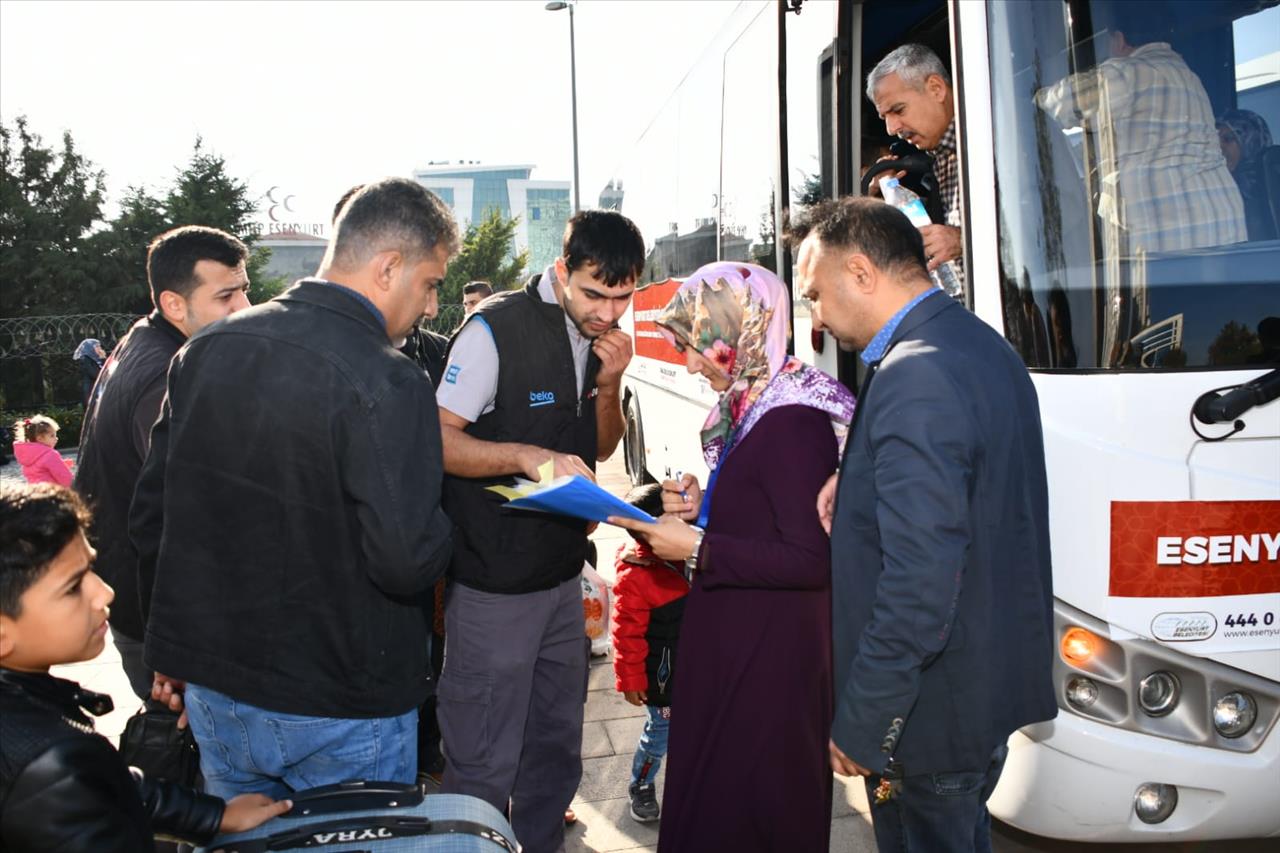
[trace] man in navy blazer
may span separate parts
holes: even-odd
[[[811,301],[814,326],[859,349],[868,368],[840,470],[819,495],[818,510],[832,537],[834,671],[837,703],[830,748],[834,771],[865,776],[879,850],[990,851],[990,819],[985,805],[1004,764],[1007,737],[1021,726],[1054,717],[1052,599],[1045,464],[1037,397],[1024,365],[1001,336],[930,283],[920,234],[900,211],[874,199],[849,198],[820,204],[792,227],[799,292]]]

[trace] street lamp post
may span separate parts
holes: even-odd
[[[546,3],[544,8],[548,11],[559,11],[567,8],[569,12],[571,67],[572,138],[573,150],[573,201],[575,213],[581,210],[580,197],[577,108],[576,103],[576,54],[574,34],[574,22],[573,17],[575,2],[571,0],[554,0]]]

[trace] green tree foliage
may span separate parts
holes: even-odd
[[[1251,357],[1261,352],[1261,342],[1257,335],[1245,325],[1233,320],[1224,325],[1217,336],[1210,344],[1208,350],[1209,364],[1217,366],[1239,365],[1249,363]]]
[[[25,117],[18,117],[12,129],[0,123],[0,317],[76,312],[80,295],[93,287],[96,259],[88,242],[93,228],[100,221],[105,175],[77,151],[69,132],[64,134],[60,151],[46,146],[40,136],[29,131]]]
[[[821,177],[819,174],[809,174],[801,171],[802,180],[795,192],[795,203],[800,207],[810,207],[817,204],[826,198],[826,194],[823,189]]]
[[[150,310],[151,302],[146,279],[146,255],[149,242],[165,230],[183,225],[203,225],[220,229],[237,236],[251,246],[256,235],[251,218],[256,209],[246,184],[228,173],[224,158],[205,150],[201,139],[197,138],[189,161],[177,171],[172,183],[159,197],[142,188],[131,187],[121,206],[121,212],[101,239],[101,251],[107,271],[95,291],[92,306],[81,311],[114,311],[144,313]],[[263,271],[271,252],[264,248],[253,249],[247,268],[251,283],[251,302],[263,301],[283,289],[284,281],[268,278]]]
[[[79,313],[89,313],[97,311],[142,314],[151,310],[151,301],[146,281],[145,264],[147,246],[154,237],[170,227],[169,220],[160,201],[142,188],[130,187],[121,203],[120,212],[107,229],[95,235],[95,248],[100,260],[100,273],[95,291],[83,301]]]
[[[170,185],[155,194],[141,187],[129,187],[112,222],[102,223],[105,175],[75,149],[70,133],[64,134],[61,151],[53,150],[28,129],[25,118],[17,118],[12,129],[0,123],[0,316],[112,312],[144,314],[152,308],[145,272],[147,246],[155,236],[175,226],[193,224],[216,227],[238,236],[252,247],[255,234],[251,217],[257,208],[245,183],[228,173],[224,158],[206,150],[198,137],[189,161],[177,171]],[[268,278],[264,272],[270,250],[255,248],[248,266],[252,301],[261,301],[282,289],[285,282]]]
[[[496,291],[512,289],[519,281],[528,263],[529,253],[526,248],[513,258],[510,253],[519,219],[503,217],[500,210],[492,209],[478,225],[474,223],[467,228],[459,254],[450,263],[440,294],[440,304],[453,304],[462,302],[462,287],[469,281],[480,279],[489,281]]]

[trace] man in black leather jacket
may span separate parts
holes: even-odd
[[[154,831],[202,844],[219,833],[247,830],[289,809],[291,803],[252,793],[227,802],[172,783],[145,779],[137,769],[127,767],[107,739],[94,733],[88,712],[99,716],[112,710],[111,699],[49,674],[49,666],[94,658],[105,645],[107,610],[115,592],[90,569],[94,554],[85,536],[89,514],[74,492],[51,484],[0,488],[0,850],[110,853],[150,849]]]
[[[225,797],[253,790],[276,794],[359,778],[412,783],[416,777],[416,711],[434,688],[428,661],[432,586],[449,565],[452,525],[439,506],[443,464],[435,393],[425,372],[395,349],[425,312],[459,243],[450,209],[413,180],[390,178],[364,186],[343,208],[318,278],[302,279],[282,295],[211,325],[192,337],[170,364],[168,389],[130,509],[130,532],[138,553],[141,600],[146,621],[145,661],[152,669],[187,683],[184,695],[208,791]]]

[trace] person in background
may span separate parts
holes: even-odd
[[[463,297],[464,317],[472,314],[480,303],[495,292],[489,282],[481,280],[476,280],[467,283],[463,288]]]
[[[680,634],[680,680],[671,728],[659,847],[665,853],[684,851],[820,851],[828,849],[833,782],[826,755],[831,713],[831,583],[829,543],[811,503],[837,464],[840,444],[853,412],[853,395],[833,378],[787,354],[790,303],[786,286],[770,271],[752,264],[725,262],[706,265],[690,275],[655,321],[685,357],[688,372],[701,375],[720,396],[701,431],[703,453],[711,474],[704,494],[692,474],[663,484],[665,515],[654,524],[611,518],[609,522],[641,534],[659,559],[682,562],[693,575]]]
[[[59,425],[53,419],[43,415],[36,415],[17,421],[14,426],[14,456],[21,465],[23,475],[29,483],[51,482],[64,486],[71,486],[73,477],[70,465],[55,449],[58,439]]]
[[[94,659],[104,648],[113,590],[93,570],[94,553],[86,537],[90,514],[75,492],[52,484],[0,487],[0,849],[33,853],[134,853],[151,848],[155,831],[200,844],[209,842],[218,832],[245,832],[290,809],[291,803],[252,793],[225,802],[173,783],[145,778],[139,770],[127,767],[109,740],[93,732],[93,718],[112,711],[111,698],[50,674],[50,667]]]
[[[632,339],[615,325],[629,305],[645,258],[643,237],[631,221],[614,211],[577,212],[566,225],[560,258],[521,288],[485,299],[453,337],[439,399],[446,468],[446,508],[456,527],[457,539],[446,606],[446,652],[437,708],[447,757],[442,791],[481,797],[500,810],[510,808],[512,827],[529,853],[552,853],[563,844],[565,818],[582,775],[581,740],[590,642],[585,633],[580,577],[587,552],[587,523],[561,515],[505,512],[488,487],[518,475],[538,481],[540,467],[551,462],[555,476],[578,474],[594,480],[594,463],[611,455],[625,431],[620,398],[621,377],[632,355]]]
[[[457,225],[445,204],[412,179],[390,178],[363,186],[342,209],[317,278],[305,278],[274,299],[193,336],[174,359],[162,411],[133,501],[129,529],[138,552],[148,664],[182,681],[207,788],[212,793],[268,792],[274,795],[354,779],[415,782],[417,710],[434,686],[428,661],[432,586],[448,566],[452,526],[440,507],[442,457],[434,392],[426,373],[395,350],[426,309],[458,244]]]
[[[1228,168],[1239,189],[1244,203],[1247,230],[1249,241],[1276,239],[1280,226],[1275,219],[1280,213],[1280,201],[1267,191],[1262,155],[1273,143],[1273,136],[1264,118],[1253,111],[1238,109],[1225,111],[1217,122],[1219,143]]]
[[[410,331],[400,351],[420,366],[429,376],[434,387],[438,388],[443,375],[450,338],[426,328],[425,324],[435,320],[439,313],[438,293],[433,292],[431,301],[423,315]]]
[[[152,671],[142,662],[144,627],[138,589],[137,554],[128,536],[128,511],[150,441],[151,430],[160,412],[170,360],[187,339],[207,326],[249,306],[248,249],[239,239],[221,230],[200,226],[186,226],[161,233],[148,246],[147,275],[154,311],[135,323],[113,350],[104,367],[82,427],[74,487],[95,508],[91,538],[98,550],[96,569],[118,593],[110,632],[134,694],[144,699],[152,695],[156,683]]]
[[[1019,356],[996,331],[933,286],[927,273],[921,235],[902,212],[866,197],[822,202],[791,223],[789,238],[797,248],[797,292],[811,302],[814,326],[857,348],[869,371],[858,395],[858,412],[841,465],[817,494],[817,516],[830,533],[835,649],[835,714],[829,745],[831,769],[840,774],[863,776],[880,853],[991,851],[987,801],[1004,767],[1008,737],[1019,727],[1055,717],[1053,604],[1044,449],[1036,390]]]
[[[632,532],[633,541],[620,547],[615,562],[614,604],[612,635],[616,689],[623,694],[628,703],[646,708],[646,721],[634,755],[629,788],[631,817],[642,823],[656,821],[661,813],[654,784],[667,749],[676,664],[676,651],[685,597],[691,587],[681,564],[661,559],[654,555],[641,533]],[[656,518],[663,513],[662,488],[655,482],[633,489],[624,500]]]
[[[1034,103],[1064,129],[1083,127],[1097,135],[1099,153],[1097,215],[1104,225],[1104,249],[1108,258],[1131,258],[1137,251],[1165,252],[1231,244],[1247,239],[1242,198],[1225,162],[1217,136],[1211,103],[1202,81],[1166,40],[1172,35],[1165,3],[1152,0],[1128,0],[1102,6],[1092,21],[1098,30],[1095,42],[1101,61],[1095,66],[1071,75],[1034,93]]]
[[[81,377],[83,403],[88,406],[93,386],[101,370],[106,358],[106,354],[99,340],[88,338],[81,341],[72,356]]]

